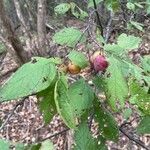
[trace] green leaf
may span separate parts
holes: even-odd
[[[76,127],[75,120],[75,115],[72,107],[70,103],[70,100],[68,94],[68,90],[66,86],[67,82],[66,84],[65,81],[63,77],[59,77],[61,78],[56,82],[55,88],[55,92],[54,95],[56,107],[58,112],[62,118],[64,122],[67,126],[71,128],[75,128]]]
[[[84,11],[81,9],[79,9],[80,12],[79,19],[83,20],[84,19],[87,17],[88,17],[88,13]]]
[[[129,100],[130,104],[131,104],[135,105],[136,103],[136,99],[137,101],[136,96],[132,96],[132,98],[131,96]]]
[[[96,30],[96,40],[100,43],[102,44],[103,42],[105,45],[105,41],[101,34],[101,32],[98,27]]]
[[[64,14],[68,11],[69,11],[70,7],[70,4],[66,3],[62,3],[58,5],[54,8],[55,13],[63,15]]]
[[[53,39],[57,44],[64,45],[71,47],[74,47],[78,42],[83,43],[86,39],[86,37],[77,29],[70,27],[72,28],[65,28],[61,30],[58,32],[57,31],[53,37]]]
[[[130,21],[131,25],[135,27],[137,29],[143,32],[144,32],[143,26],[145,25],[142,24],[134,21]]]
[[[58,57],[52,57],[54,58],[49,58],[50,62],[56,64],[61,64],[62,62],[60,58]]]
[[[79,52],[73,50],[73,51],[70,52],[68,56],[68,57],[71,61],[72,63],[78,66],[82,69],[88,66],[88,64],[89,64],[87,59],[85,55],[83,53]]]
[[[114,118],[110,113],[103,109],[103,108],[99,102],[99,100],[97,99],[95,99],[94,104],[94,108],[95,114],[94,112],[95,116],[94,116],[97,123],[98,121],[99,130],[101,135],[108,140],[117,141],[119,136],[119,132],[117,124]]]
[[[93,91],[86,82],[82,79],[77,81],[72,84],[71,85],[69,88],[69,97],[71,101],[71,105],[73,108],[77,116],[79,117],[84,113],[86,109],[90,109],[92,105],[92,102],[94,98],[94,94]]]
[[[119,0],[105,0],[105,3],[108,10],[113,11],[115,12],[119,10]]]
[[[87,123],[83,122],[85,123],[81,123],[75,132],[74,136],[75,144],[74,150],[97,150],[97,148],[98,146],[90,133],[89,128],[88,129]]]
[[[99,145],[98,143],[98,147],[97,150],[108,150],[108,149],[106,145],[106,139],[101,135],[99,135],[97,140],[99,140],[97,141],[101,143]]]
[[[123,115],[126,120],[130,117],[132,113],[132,109],[130,108],[126,109],[123,113]]]
[[[46,124],[47,124],[51,121],[52,117],[56,114],[56,108],[54,98],[54,86],[51,86],[49,87],[45,90],[40,92],[39,94],[38,92],[38,100],[39,98],[38,103],[39,107],[42,114],[43,114],[43,118]]]
[[[143,87],[140,87],[138,83],[136,83],[138,82],[132,79],[129,83],[130,91],[131,98],[135,97],[133,98],[136,100],[135,103],[142,111],[144,113],[148,115],[150,115],[150,94],[149,94],[145,91]]]
[[[7,83],[3,85],[0,89],[0,101],[7,101],[12,99],[16,99],[22,97],[34,94],[43,90],[50,86],[56,77],[56,68],[53,62],[52,64],[50,59],[43,58],[37,57],[35,58],[33,58],[31,62],[25,64],[16,71],[14,75],[9,79]]]
[[[141,41],[141,38],[130,35],[127,36],[126,34],[122,33],[118,38],[117,42],[119,46],[125,50],[130,50],[138,48],[139,45]]]
[[[11,146],[9,142],[6,140],[0,139],[0,149],[3,150],[9,150],[10,146]]]
[[[127,35],[123,33],[123,34],[120,35],[117,40],[117,44],[106,44],[104,45],[104,49],[109,52],[117,55],[121,55],[129,51],[130,50],[138,48],[139,45],[141,41],[142,40],[138,37],[137,37],[130,35],[127,36]]]
[[[15,148],[15,150],[28,150],[26,149],[30,146],[26,146],[22,143],[15,143],[15,144],[14,146],[14,142],[13,145]]]
[[[33,145],[30,145],[29,149],[26,150],[40,150],[41,144],[42,143],[37,143]]]
[[[88,8],[93,7],[94,7],[94,5],[93,0],[88,0]],[[97,5],[104,0],[95,0],[95,1]]]
[[[1,139],[0,140],[0,150],[8,150],[13,149],[11,148],[12,146],[14,150],[15,149],[16,150],[26,150],[30,147],[28,146],[26,146],[22,143],[15,143],[7,140]]]
[[[73,2],[70,3],[71,9],[71,11],[73,15],[77,18],[81,19],[82,20],[86,17],[88,16],[87,12],[84,11],[80,8]]]
[[[147,14],[150,14],[150,0],[146,0],[147,10]]]
[[[107,52],[113,53],[118,55],[124,52],[124,49],[122,48],[117,44],[105,44],[104,46],[104,50],[109,51]]]
[[[71,11],[73,15],[77,18],[79,18],[80,14],[78,11],[77,6],[74,2],[72,2],[70,3],[71,9]]]
[[[131,76],[135,78],[139,81],[143,81],[144,79],[145,83],[146,81],[149,87],[150,83],[150,78],[143,73],[144,72],[143,69],[142,69],[136,65],[130,62],[126,62],[128,61],[124,62],[126,65],[127,66],[128,66],[127,74],[129,75],[133,75]]]
[[[116,110],[116,104],[118,101],[122,108],[124,105],[126,97],[127,99],[128,93],[128,88],[127,83],[123,75],[122,71],[122,67],[120,61],[115,58],[112,55],[109,59],[109,64],[110,64],[107,70],[107,74],[108,73],[110,77],[106,78],[105,81],[106,82],[105,89],[107,99],[109,102],[109,103],[114,110]]]
[[[144,8],[143,5],[142,5],[139,3],[134,3],[137,7],[142,8]]]
[[[133,3],[129,2],[126,4],[126,5],[128,9],[134,11],[135,9],[135,5]]]
[[[150,56],[148,55],[146,56],[143,57],[145,58],[141,58],[142,68],[143,68],[145,72],[150,73]]]
[[[150,87],[150,76],[149,75],[147,76],[143,76],[143,78],[147,85],[147,87]]]
[[[141,121],[137,128],[137,132],[141,134],[150,134],[150,116],[145,116]]]
[[[130,72],[131,71],[129,65],[125,63],[127,62],[131,62],[132,64],[131,60],[128,60],[129,58],[126,59],[125,57],[124,60],[122,58],[118,58],[121,64],[122,68],[122,72],[125,78],[127,78],[131,75]],[[128,55],[127,56],[128,58]],[[122,62],[122,60],[123,60],[123,61]]]
[[[95,79],[94,77],[93,82],[96,87],[99,91],[99,92],[103,92],[105,87],[105,79],[103,77],[99,76],[95,76]]]
[[[41,143],[41,145],[40,150],[54,150],[55,149],[52,142],[49,140],[45,140],[45,141]]]

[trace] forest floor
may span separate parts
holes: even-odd
[[[41,141],[50,137],[55,146],[57,150],[65,150],[68,145],[69,137],[70,139],[69,131],[60,134],[53,137],[52,135],[64,130],[66,127],[58,115],[54,116],[51,122],[47,125],[44,124],[42,116],[38,109],[36,97],[31,96],[27,99],[25,99],[23,103],[19,103],[19,101],[13,101],[2,103],[0,105],[0,118],[1,122],[0,133],[0,138],[4,138],[11,141],[16,142],[21,142],[29,144],[34,143]],[[124,134],[120,133],[119,141],[115,143],[110,141],[106,142],[110,150],[145,150],[136,144],[131,140],[129,140]],[[144,37],[143,43],[141,45],[138,50],[136,50],[134,54],[132,52],[131,56],[133,60],[138,63],[139,56],[144,55],[150,55],[150,34],[148,28],[148,35],[144,34],[141,34],[142,37]],[[135,128],[137,125],[139,120],[135,119],[131,125],[126,126],[126,130],[130,135],[135,136],[141,140],[146,146],[150,148],[150,135],[137,136],[135,132]],[[4,73],[8,72],[9,70],[16,69],[17,65],[9,54],[7,54],[2,63],[1,68],[1,72]],[[123,117],[119,114],[115,114],[118,124],[121,125],[124,121]],[[93,136],[96,136],[97,132],[97,127],[95,122],[93,122],[92,127]],[[133,120],[137,114],[133,106],[133,111],[132,115],[129,119],[129,121]],[[0,79],[0,86],[7,80],[9,76],[5,76],[7,77]],[[59,46],[57,48],[57,52],[65,48]],[[86,53],[82,44],[79,48]],[[80,76],[89,76],[83,72]],[[66,51],[63,52],[63,54],[56,54],[59,55],[66,55]],[[130,106],[126,103],[126,109]],[[72,76],[72,78],[77,78],[76,76]],[[94,50],[99,48],[95,47]]]

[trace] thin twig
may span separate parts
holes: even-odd
[[[59,132],[46,137],[41,140],[41,142],[46,140],[49,139],[50,139],[59,135],[65,134],[65,133],[71,129],[67,128]]]
[[[98,21],[99,28],[101,32],[102,37],[103,35],[103,27],[100,19],[99,14],[97,10],[97,5],[95,0],[93,0],[94,7],[97,18],[97,23]]]
[[[90,25],[88,24],[87,26],[83,31],[76,44],[74,47],[78,46],[77,45],[82,39],[87,30],[89,29]]]
[[[133,118],[131,121],[122,123],[120,127],[123,127],[127,125],[132,125],[132,124],[135,120],[140,118],[140,116],[136,116],[138,117]]]
[[[107,43],[109,39],[110,35],[112,31],[111,27],[114,14],[113,15],[113,11],[110,11],[110,17],[107,24],[105,38],[105,42]]]
[[[102,47],[92,36],[92,34],[89,30],[89,35],[94,43],[101,49],[102,49]]]
[[[143,142],[137,139],[136,139],[131,135],[127,134],[125,130],[124,131],[123,126],[126,124],[123,123],[119,128],[120,132],[122,132],[128,139],[129,137],[129,140],[133,141],[137,144],[141,146],[143,148],[147,150],[150,150],[150,149],[143,144]]]

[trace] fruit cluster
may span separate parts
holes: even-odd
[[[104,55],[102,55],[100,51],[96,51],[90,58],[90,60],[91,68],[94,69],[94,70],[96,73],[101,72],[107,71],[106,70],[108,66],[109,65],[107,60],[106,59]],[[60,70],[67,73],[68,72],[71,74],[76,74],[80,73],[81,69],[79,66],[71,62],[69,62],[68,65],[64,65],[64,64],[60,66]]]

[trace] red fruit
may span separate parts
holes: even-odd
[[[108,63],[105,57],[101,55],[99,55],[94,59],[93,64],[94,70],[97,72],[101,71],[105,71],[107,69],[108,65]]]

